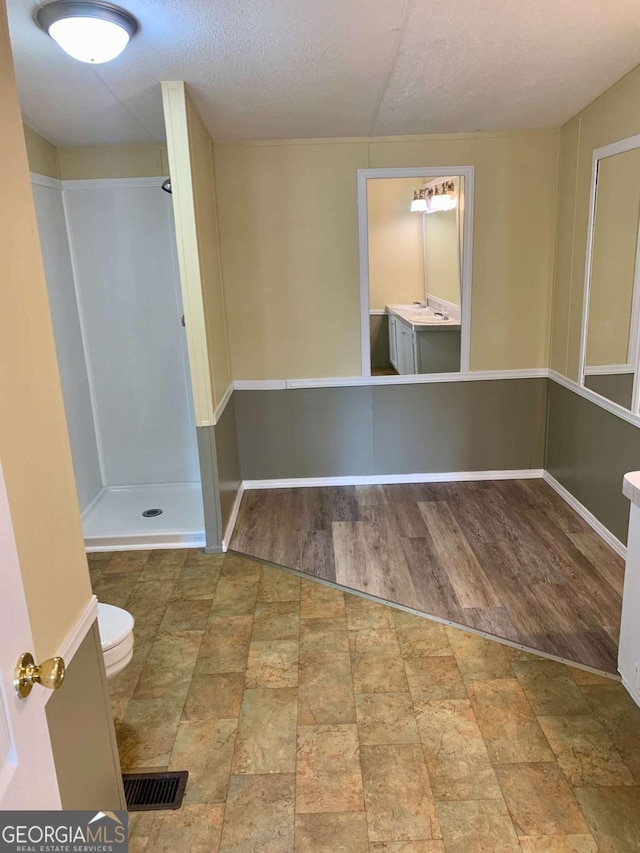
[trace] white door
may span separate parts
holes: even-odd
[[[32,636],[3,474],[0,464],[0,810],[23,809],[54,810],[62,808],[45,711],[46,691],[36,684],[27,699],[19,699],[13,689],[14,669],[20,655],[25,652],[33,652]]]

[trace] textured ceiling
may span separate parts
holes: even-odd
[[[288,0],[121,0],[141,23],[141,30],[122,55],[111,63],[91,68],[68,57],[32,21],[37,2],[8,0],[9,18],[19,88],[26,122],[58,145],[163,141],[164,133],[159,81],[186,80],[215,139],[288,138],[409,134],[559,126],[640,62],[640,5],[637,0],[572,0]]]

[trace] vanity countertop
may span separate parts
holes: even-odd
[[[453,318],[445,320],[440,316],[434,315],[433,308],[421,308],[415,305],[385,305],[387,314],[392,314],[398,317],[415,331],[422,331],[426,329],[431,329],[435,331],[460,330],[461,324],[459,319]]]

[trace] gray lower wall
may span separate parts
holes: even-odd
[[[46,713],[63,809],[103,811],[126,808],[112,716],[97,622],[90,629],[68,667],[62,687],[51,695],[46,706]]]
[[[233,392],[242,478],[246,480],[463,471],[543,468],[546,407],[546,379],[516,379],[463,382]]]
[[[626,544],[630,503],[622,494],[622,482],[624,473],[640,469],[640,429],[552,380],[549,380],[546,463],[545,468],[611,531]]]
[[[585,376],[585,386],[609,400],[619,404],[628,409],[631,409],[633,392],[634,374],[593,374]]]
[[[222,551],[222,528],[215,433],[215,426],[204,426],[196,428],[202,491],[206,542],[205,551],[209,553],[217,553]]]
[[[241,482],[240,458],[237,437],[236,404],[236,392],[232,396],[215,428],[215,442],[220,500],[220,509],[223,536],[231,513]]]
[[[230,518],[233,505],[241,483],[240,460],[237,435],[236,410],[237,391],[231,395],[218,423],[214,426],[197,427],[198,448],[201,476],[206,538],[205,550],[209,553],[216,553],[222,551],[224,533]]]
[[[626,542],[630,504],[621,492],[623,474],[640,468],[640,429],[554,381],[543,379],[513,379],[446,383],[342,387],[262,391],[236,391],[216,429],[225,519],[230,511],[240,480],[273,480],[299,478],[545,468],[622,541]]]
[[[387,367],[390,363],[389,326],[388,315],[370,315],[370,335],[371,357],[371,367]]]

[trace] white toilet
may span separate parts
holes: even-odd
[[[112,678],[123,670],[131,660],[133,655],[134,635],[133,637],[134,617],[124,609],[107,604],[98,603],[98,622],[107,678]]]

